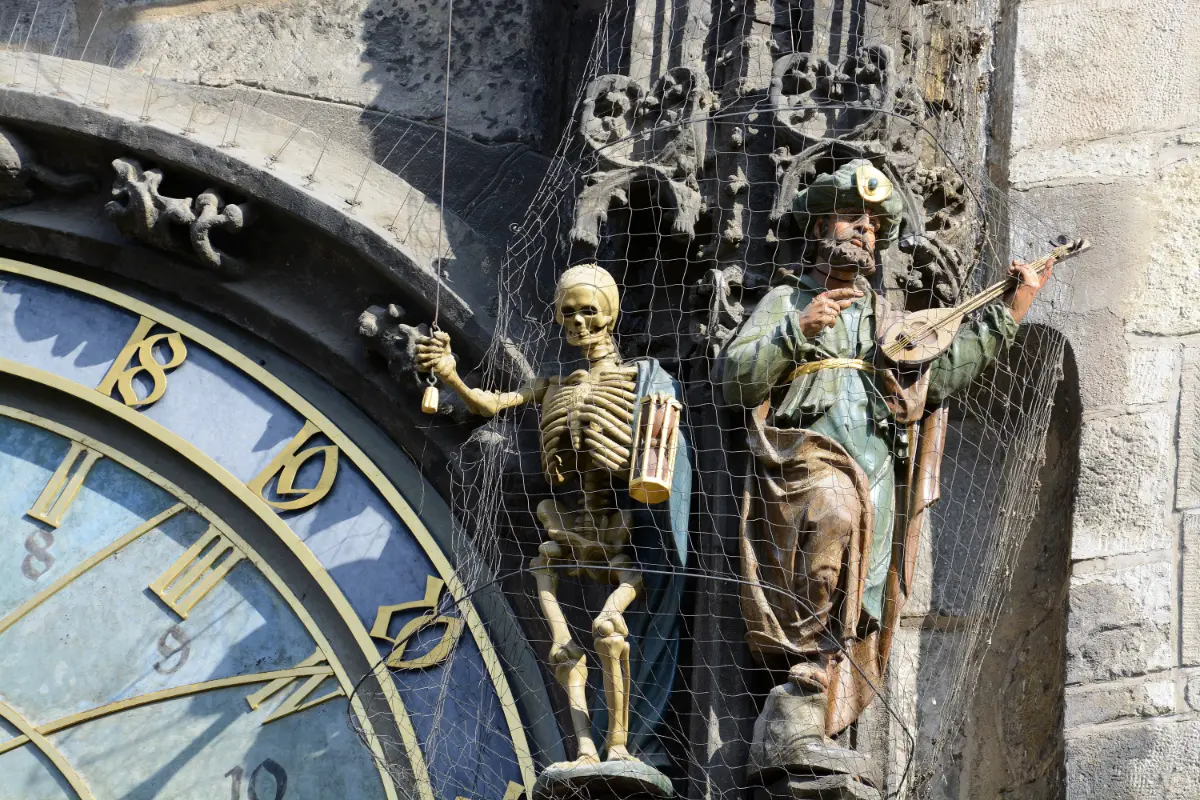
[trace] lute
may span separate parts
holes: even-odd
[[[919,365],[934,359],[949,347],[965,316],[997,300],[1017,285],[1020,279],[1015,276],[1008,276],[954,307],[929,309],[905,314],[903,318],[889,327],[883,334],[880,344],[881,352],[891,361],[904,365]],[[1059,262],[1083,252],[1091,246],[1088,240],[1081,238],[1068,241],[1056,247],[1048,254],[1029,264],[1039,275],[1053,262]]]

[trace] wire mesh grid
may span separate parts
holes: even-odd
[[[933,797],[958,758],[978,676],[1022,546],[1038,511],[1037,482],[1064,356],[1064,339],[1047,325],[1013,326],[1003,291],[961,319],[954,345],[917,365],[880,352],[886,313],[956,308],[1008,275],[1009,257],[1033,261],[1060,232],[1023,210],[988,174],[984,77],[951,68],[989,45],[971,34],[940,40],[919,5],[790,4],[767,19],[714,3],[708,36],[688,38],[686,14],[666,20],[661,44],[638,35],[655,9],[605,3],[568,123],[525,219],[514,230],[496,281],[495,340],[480,364],[456,364],[473,388],[466,410],[488,412],[461,452],[454,475],[452,548],[460,587],[441,593],[359,688],[370,709],[399,662],[405,689],[437,699],[412,708],[435,795],[475,798],[477,786],[513,785],[512,737],[504,719],[459,707],[463,681],[494,687],[494,676],[467,663],[465,641],[502,663],[522,725],[560,733],[532,743],[535,773],[558,761],[645,763],[641,786],[692,796],[739,796],[770,783],[755,767],[755,725],[773,688],[827,698],[815,726],[826,762],[814,772],[856,775],[889,797]],[[378,163],[368,158],[347,178],[325,155],[361,132],[320,115],[294,122],[270,116],[266,95],[248,90],[224,104],[165,78],[204,82],[204,66],[173,61],[170,34],[118,26],[100,44],[70,15],[55,17],[37,3],[2,16],[8,43],[0,77],[47,95],[65,91],[69,71],[85,105],[108,105],[113,81],[145,83],[139,119],[220,130],[220,146],[234,146],[248,107],[278,130],[277,162],[306,142],[307,178],[357,203],[372,171],[437,143],[408,126]],[[948,435],[934,476],[942,497],[923,518],[912,510],[919,430],[939,407],[947,411]],[[646,442],[667,446],[691,488],[654,507],[630,497],[630,474],[641,475]],[[413,786],[412,752],[393,720],[379,719],[369,736],[399,788]],[[212,65],[246,56],[249,44],[218,36],[221,14],[196,19],[189,35],[213,38]],[[509,616],[472,641],[459,622],[477,602],[500,603]],[[638,437],[656,395],[678,403],[676,442],[651,425]],[[275,71],[301,76],[316,69],[305,53],[270,52]],[[1039,304],[1051,307],[1072,292],[1068,267],[1057,272]],[[508,642],[533,649],[539,669],[521,672],[505,660]],[[530,364],[531,381],[518,386],[499,365],[501,352]],[[602,268],[563,288],[558,280],[568,266],[595,263]],[[405,208],[382,182],[377,207]],[[433,249],[443,247],[429,220],[419,224]],[[801,432],[788,461],[778,451],[793,432]],[[823,360],[826,367],[796,375],[797,367]]]
[[[911,465],[919,426],[898,425],[879,366],[880,296],[894,309],[955,308],[1008,275],[1008,254],[1031,261],[1051,250],[1057,230],[1021,210],[986,175],[966,122],[921,118],[865,92],[852,100],[786,101],[762,91],[748,103],[708,97],[708,151],[688,154],[705,166],[690,172],[668,150],[696,120],[669,106],[690,88],[668,80],[661,94],[630,92],[628,82],[604,77],[629,65],[619,22],[604,16],[570,126],[525,222],[515,231],[499,281],[496,348],[517,348],[539,378],[514,388],[485,361],[471,370],[474,385],[508,391],[466,403],[472,411],[508,408],[479,429],[463,456],[454,498],[465,585],[503,587],[522,637],[537,651],[554,718],[570,768],[603,772],[592,760],[624,760],[627,751],[687,796],[738,796],[766,786],[779,774],[755,770],[754,722],[773,686],[818,688],[847,702],[847,683],[874,700],[864,709],[828,706],[821,723],[826,762],[799,766],[799,774],[853,773],[889,797],[935,796],[956,768],[977,680],[1022,544],[1037,514],[1039,472],[1064,355],[1063,337],[1044,325],[1016,328],[999,289],[962,321],[954,347],[900,377],[933,380],[913,421],[922,423],[936,407],[948,411],[949,434],[940,462],[941,501],[921,520],[911,509]],[[659,368],[676,380],[693,479],[686,538],[628,497],[630,470],[637,476],[638,381]],[[892,234],[880,229],[881,204],[863,203],[855,185],[846,207],[797,204],[795,197],[864,155],[906,204],[914,201],[913,183],[941,182],[924,208],[900,207]],[[837,442],[836,464],[793,452],[773,508],[762,503],[762,445],[754,447],[746,416],[767,399],[774,428],[805,431],[807,444]],[[917,165],[838,140],[856,117],[885,116],[894,141],[906,138]],[[642,171],[610,195],[593,249],[580,246],[580,205],[623,164]],[[566,413],[553,397],[567,386],[594,386],[624,368],[625,387],[597,400]],[[831,289],[843,300],[838,322],[796,334],[797,319],[816,295]],[[694,236],[675,236],[688,189],[724,205],[722,193],[746,198],[700,216]],[[604,276],[575,277],[591,290],[582,302],[557,281],[567,266],[593,263],[611,275],[623,298],[612,308]],[[933,249],[955,240],[966,256],[943,274],[920,274],[921,238]],[[634,594],[626,614],[628,665],[610,655],[612,610]],[[858,360],[871,366],[833,365],[799,392],[788,375],[798,365],[824,359]],[[827,118],[800,151],[778,122],[780,112],[802,123]],[[553,767],[541,792],[586,795],[590,789]],[[611,323],[617,359],[587,338]],[[628,731],[613,729],[609,704],[629,702]],[[840,239],[821,235],[819,217],[837,211]],[[863,263],[863,235],[893,244]],[[859,277],[847,283],[821,266],[854,264]],[[1061,300],[1071,287],[1061,270],[1046,294]],[[436,746],[455,749],[462,733],[445,727]],[[827,64],[799,63],[819,83]],[[901,589],[887,586],[887,567],[904,575]],[[722,303],[740,312],[722,332]],[[713,285],[713,273],[729,278],[732,266],[737,287]],[[646,663],[667,649],[673,669]],[[875,519],[843,520],[870,504]],[[561,612],[570,638],[546,622]],[[755,383],[740,401],[731,380]],[[750,133],[771,140],[748,155]],[[563,451],[570,451],[561,485],[555,470]],[[846,619],[848,596],[857,592],[855,619]],[[664,590],[679,592],[678,606],[661,602]],[[772,302],[787,312],[755,319]],[[891,653],[881,659],[879,638],[887,635]],[[589,136],[604,142],[590,151],[579,144]],[[521,303],[532,283],[538,302]],[[752,609],[756,590],[769,609]],[[556,758],[542,751],[539,772]],[[632,558],[634,576],[614,552]],[[623,669],[630,699],[619,696]],[[740,342],[743,364],[730,364]],[[790,189],[782,214],[777,196]]]

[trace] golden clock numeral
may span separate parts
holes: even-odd
[[[32,507],[25,514],[55,528],[59,526],[74,500],[93,465],[101,458],[102,454],[89,448],[78,442],[72,442],[66,455],[53,474]]]
[[[183,619],[187,618],[190,611],[246,556],[226,536],[210,525],[206,532],[156,580],[148,586],[162,601]]]
[[[425,595],[422,600],[380,607],[370,633],[372,638],[392,643],[393,649],[386,662],[388,667],[394,669],[421,669],[434,666],[444,661],[452,650],[463,630],[464,622],[461,618],[436,614],[439,598],[445,586],[442,580],[428,576]],[[434,625],[445,625],[441,640],[425,654],[414,659],[403,658],[408,643],[418,632]],[[395,637],[388,637],[388,630],[395,614],[403,611],[428,609],[427,613],[423,614],[404,625]]]
[[[335,444],[316,446],[304,450],[300,449],[320,431],[319,427],[307,420],[302,428],[273,460],[247,486],[273,507],[280,510],[296,510],[306,508],[318,502],[326,496],[332,487],[337,472],[339,452]],[[308,460],[320,456],[323,460],[321,473],[313,488],[296,488],[295,481],[299,470]],[[268,484],[277,475],[276,493],[281,496],[299,495],[296,499],[274,501],[267,498],[266,491]]]
[[[319,648],[309,657],[297,664],[295,668],[322,667],[321,671],[312,674],[273,711],[262,721],[264,725],[286,716],[308,709],[337,697],[345,696],[343,688],[339,686],[333,691],[313,700],[306,699],[314,693],[326,679],[333,676],[333,670]],[[271,697],[291,686],[300,677],[286,677],[273,680],[261,689],[245,698],[251,709],[256,710]]]
[[[142,317],[129,339],[97,388],[100,393],[110,397],[115,388],[126,406],[134,408],[153,404],[163,396],[167,388],[166,372],[180,366],[187,357],[187,349],[180,333],[174,331],[149,335],[156,324],[154,320]],[[152,383],[151,390],[144,399],[139,399],[133,381],[140,374],[145,375]],[[165,363],[160,363],[154,355],[154,348],[161,343],[165,344],[172,354]]]

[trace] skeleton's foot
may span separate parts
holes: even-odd
[[[641,761],[628,751],[623,744],[618,746],[612,746],[607,749],[606,761],[616,761],[637,762]]]

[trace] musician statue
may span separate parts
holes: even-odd
[[[635,792],[670,795],[671,783],[662,773],[639,758],[659,752],[654,730],[664,713],[677,667],[682,574],[687,559],[691,477],[690,447],[681,422],[681,387],[654,359],[622,360],[612,336],[619,310],[619,291],[611,274],[594,264],[570,267],[559,279],[555,297],[555,319],[563,327],[567,343],[580,351],[587,365],[566,375],[538,379],[514,392],[497,392],[468,387],[458,375],[448,336],[443,331],[417,340],[417,368],[432,373],[454,389],[472,412],[486,416],[530,402],[541,405],[541,464],[555,494],[536,508],[547,538],[530,564],[551,638],[549,661],[566,692],[578,750],[577,759],[549,766],[539,778],[539,794],[570,795],[592,780]],[[591,632],[602,675],[603,695],[589,702],[587,654],[574,637],[557,595],[562,575],[583,576],[615,587],[592,623]],[[603,727],[608,718],[603,762],[592,729]]]
[[[904,204],[886,176],[865,160],[856,160],[818,178],[797,194],[791,209],[808,242],[803,264],[795,273],[786,271],[720,353],[716,376],[725,402],[747,409],[752,466],[741,523],[741,599],[751,654],[777,678],[756,725],[751,751],[752,774],[799,765],[855,774],[866,765],[864,757],[833,742],[868,706],[880,684],[900,610],[909,592],[923,512],[938,496],[938,468],[946,432],[945,400],[969,387],[1014,342],[1020,322],[1050,275],[1051,259],[1044,259],[1044,272],[1014,261],[1011,283],[992,289],[996,299],[949,337],[945,332],[959,323],[940,309],[916,320],[894,308],[868,282],[878,268],[878,252],[896,241]]]

